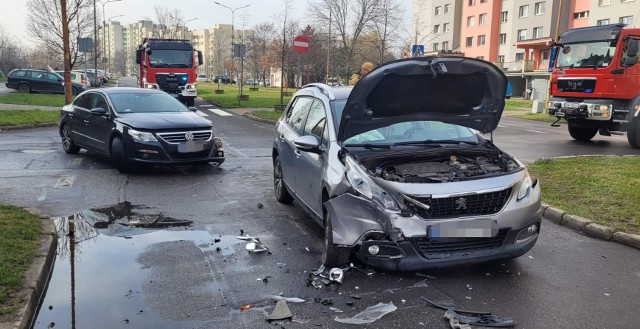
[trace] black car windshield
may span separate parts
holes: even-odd
[[[114,93],[110,95],[111,100],[117,113],[144,113],[167,112],[186,112],[190,111],[187,107],[173,97],[165,93],[155,93],[133,92],[127,93]]]
[[[150,63],[149,64],[151,68],[188,68],[192,67],[192,51],[186,50],[176,50],[154,49],[149,56]]]
[[[370,147],[374,146],[389,145],[399,146],[400,145],[410,145],[437,144],[441,143],[448,144],[468,143],[475,144],[479,142],[477,135],[473,130],[466,127],[437,121],[410,121],[408,122],[403,122],[372,130],[354,136],[344,141],[344,146],[367,145]]]
[[[608,67],[614,55],[617,43],[608,41],[599,41],[597,42],[564,44],[563,47],[559,49],[556,67],[561,68],[585,68],[589,67],[593,68]]]

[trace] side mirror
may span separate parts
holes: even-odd
[[[321,153],[319,140],[314,136],[307,135],[305,136],[301,136],[296,139],[294,143],[297,149],[302,151],[312,153],[319,154]]]
[[[198,108],[194,107],[188,107],[190,111],[195,112],[199,111],[198,110]]]
[[[198,56],[198,66],[202,65],[203,63],[203,56],[201,51],[199,51],[197,52]]]
[[[630,39],[627,48],[626,54],[626,58],[624,64],[626,66],[631,66],[635,65],[638,61],[637,57],[638,55],[638,46],[639,40],[637,39]]]
[[[141,62],[141,55],[143,50],[139,49],[137,50],[136,51],[136,64],[138,64],[138,66]]]
[[[90,110],[90,113],[97,116],[105,116],[107,115],[107,111],[105,109],[101,108],[95,108]]]

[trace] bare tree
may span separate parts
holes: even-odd
[[[328,46],[326,38],[325,38],[308,24],[302,32],[309,40],[309,44],[308,51],[302,55],[303,60],[302,67],[302,75],[303,79],[302,84],[317,82],[323,82],[326,77],[326,67],[327,59],[326,55]]]
[[[16,68],[23,67],[27,66],[27,60],[24,54],[24,48],[15,40],[10,37],[0,25],[0,71],[6,75],[12,70]]]
[[[252,74],[254,79],[266,81],[266,77],[267,71],[271,66],[269,62],[264,60],[268,55],[267,52],[269,44],[275,39],[275,34],[276,34],[274,25],[270,22],[264,22],[257,25],[253,28],[253,34],[247,38],[250,46],[248,49],[248,63],[249,69]],[[269,64],[265,67],[264,63],[268,63]]]
[[[93,27],[93,8],[90,4],[90,0],[68,0],[64,1],[38,0],[27,0],[27,28],[30,35],[40,42],[42,46],[60,55],[64,54],[63,19],[68,27],[69,39],[70,55],[68,59],[70,67],[72,69],[78,58],[78,54],[77,39],[91,34]],[[62,10],[64,4],[67,10]],[[66,19],[62,18],[66,15]]]
[[[397,40],[399,30],[403,21],[402,16],[401,2],[398,0],[381,0],[379,6],[379,14],[373,20],[372,29],[377,35],[377,43],[373,45],[376,49],[378,57],[376,61],[379,63],[383,63],[387,60],[386,56],[390,48],[390,40]]]
[[[123,74],[125,74],[126,70],[127,57],[127,53],[123,50],[116,50],[114,54],[114,60],[112,64],[116,73]]]

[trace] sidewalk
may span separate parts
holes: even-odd
[[[0,103],[0,110],[36,110],[34,109],[44,110],[57,111],[61,110],[61,107],[42,106],[36,105],[26,105],[8,104],[4,104]]]

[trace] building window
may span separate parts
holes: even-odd
[[[590,17],[589,16],[589,11],[582,11],[584,12],[580,12],[574,13],[574,17],[573,15],[574,20],[577,19],[581,19]]]
[[[522,52],[520,53],[516,53],[516,55],[515,60],[518,61],[523,61],[524,59],[524,53]]]
[[[625,17],[620,17],[619,22],[623,24],[625,24],[629,27],[633,26],[633,16],[623,16]]]
[[[442,43],[442,50],[449,50],[449,42],[447,41],[443,42]]]
[[[500,21],[503,22],[503,23],[508,21],[508,11],[502,11],[500,15]]]
[[[476,0],[468,0],[468,5],[471,6],[475,5],[476,4]]]
[[[534,39],[538,39],[543,37],[543,27],[537,27],[533,28],[533,34],[532,38]]]
[[[602,20],[597,20],[597,24],[598,26],[601,25],[605,25],[610,24],[610,19],[600,19]]]
[[[506,44],[507,40],[507,36],[506,33],[501,33],[503,34],[499,34],[499,44],[503,45]]]
[[[506,62],[505,61],[505,56],[503,55],[498,55],[497,62],[502,63]]]
[[[434,29],[433,32],[437,34],[438,33],[440,32],[440,25],[434,25]]]
[[[542,54],[542,60],[548,60],[549,58],[549,51],[543,51]]]
[[[473,27],[475,24],[475,16],[469,16],[467,19],[467,26],[469,27]]]
[[[448,23],[444,23],[443,26],[443,32],[450,32],[450,24]]]
[[[484,14],[480,14],[479,19],[479,25],[485,25],[487,20],[487,15],[486,13]]]
[[[527,17],[528,15],[528,9],[529,5],[523,5],[519,7],[519,17],[522,18]]]
[[[536,2],[534,6],[535,15],[543,15],[545,12],[545,2]]]
[[[600,6],[610,5],[611,4],[611,0],[599,0],[598,3],[599,7]]]
[[[466,46],[468,47],[472,47],[473,43],[473,37],[467,37],[466,40]]]
[[[436,8],[435,6],[435,16],[437,16],[441,15],[441,11],[442,7],[441,6],[437,6]]]
[[[527,30],[526,29],[522,29],[517,31],[517,41],[522,41],[526,40],[526,34]]]
[[[434,43],[432,46],[432,50],[434,51],[438,51],[438,43]]]
[[[479,35],[477,40],[477,44],[478,46],[482,46],[485,45],[485,41],[486,41],[485,35]]]
[[[444,7],[444,14],[448,14],[450,11],[450,9],[451,5],[449,4],[445,4]]]

